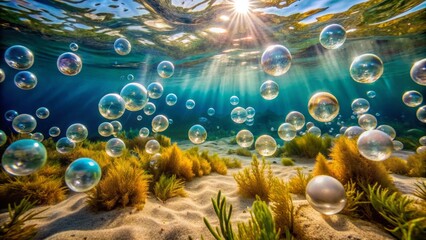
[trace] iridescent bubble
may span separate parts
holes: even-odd
[[[191,99],[189,99],[185,102],[187,103],[185,104],[187,109],[193,109],[195,106],[195,101]]]
[[[139,136],[143,138],[148,137],[150,132],[148,128],[144,127],[142,128],[141,128],[139,132]]]
[[[207,138],[207,132],[205,128],[201,125],[197,124],[191,127],[188,132],[188,136],[190,141],[195,144],[200,144],[204,142]]]
[[[130,111],[138,111],[144,108],[148,101],[148,92],[146,88],[142,85],[138,83],[129,83],[124,86],[120,92],[120,97],[124,100],[125,104],[125,108]]]
[[[261,155],[266,157],[268,156],[272,156],[275,152],[277,148],[277,145],[275,139],[268,135],[263,135],[259,137],[258,137],[255,143],[255,148],[257,152]]]
[[[358,125],[365,130],[370,130],[375,129],[377,125],[377,121],[376,117],[370,114],[367,113],[362,115],[358,118]]]
[[[307,133],[309,133],[317,137],[321,137],[321,129],[315,126],[312,127],[307,130]]]
[[[154,139],[151,140],[150,140],[146,143],[145,147],[145,151],[149,154],[154,154],[159,152],[160,150],[160,145],[158,141]]]
[[[414,82],[415,82],[420,85],[426,86],[426,58],[425,58],[413,64],[412,69],[411,67],[410,75]]]
[[[113,133],[111,134],[115,135],[122,131],[122,126],[121,122],[117,121],[111,121],[111,125],[113,126]]]
[[[417,111],[416,112],[416,116],[418,119],[420,121],[424,123],[426,123],[426,105],[422,105],[424,106],[419,107]]]
[[[155,113],[156,109],[156,107],[154,103],[150,102],[148,102],[145,106],[143,110],[146,115],[149,116]]]
[[[53,126],[55,127],[51,127],[49,130],[49,134],[51,137],[55,137],[59,136],[61,132],[59,127]]]
[[[115,50],[117,54],[122,55],[126,55],[130,53],[131,49],[131,45],[129,41],[127,39],[123,38],[119,38],[115,40],[114,45],[114,50]]]
[[[157,99],[161,97],[163,93],[163,86],[158,82],[151,82],[153,83],[149,84],[147,88],[148,92],[148,96],[153,99]]]
[[[387,134],[391,139],[392,141],[396,136],[396,132],[393,127],[392,127],[388,125],[381,125],[377,127],[377,130],[381,131]]]
[[[254,141],[254,137],[252,133],[248,130],[242,130],[238,132],[236,136],[236,141],[238,145],[244,148],[247,148],[251,146],[252,145]]]
[[[306,198],[311,207],[322,214],[329,215],[333,215],[338,213],[344,209],[347,201],[344,186],[336,179],[332,177],[325,175],[316,176],[309,181],[306,187]]]
[[[121,139],[117,138],[113,138],[109,140],[108,140],[105,147],[106,153],[111,157],[120,157],[124,152],[124,151],[126,148],[125,144]]]
[[[6,63],[11,67],[18,70],[24,70],[28,69],[33,65],[34,61],[34,56],[32,52],[27,48],[21,45],[16,45],[9,47],[6,51],[4,57]]]
[[[271,80],[266,80],[268,81],[263,82],[260,88],[260,93],[262,97],[266,100],[272,100],[276,98],[278,96],[279,92],[279,87],[277,83]]]
[[[86,127],[83,124],[77,123],[70,125],[67,130],[66,133],[67,138],[76,143],[84,141],[87,137],[88,135],[88,131]]]
[[[79,48],[78,44],[73,42],[74,43],[70,43],[69,47],[71,51],[75,51],[74,52],[78,50]]]
[[[98,109],[100,113],[104,118],[112,120],[115,119],[119,118],[124,114],[125,110],[125,106],[126,104],[123,98],[119,95],[114,93],[109,93],[111,94],[107,94],[101,98],[98,104]]]
[[[71,52],[67,52],[60,55],[57,60],[57,67],[59,71],[65,75],[69,76],[73,76],[78,74],[81,70],[83,65],[81,58],[77,55]]]
[[[42,142],[44,139],[44,135],[42,133],[38,132],[35,132],[37,133],[33,133],[31,136],[31,139],[35,140],[39,142]]]
[[[320,92],[315,94],[310,98],[310,99],[308,103],[308,110],[311,116],[316,120],[320,122],[327,122],[331,121],[338,115],[340,108],[339,104],[335,96],[327,92]]]
[[[288,123],[284,123],[280,125],[278,129],[278,134],[281,139],[285,141],[290,141],[294,139],[297,133],[296,129],[292,124]]]
[[[129,81],[133,81],[134,79],[134,75],[132,74],[128,74],[127,77],[128,82]]]
[[[6,121],[12,122],[15,117],[18,116],[18,112],[14,110],[9,110],[5,112],[4,116]]]
[[[168,61],[163,61],[159,63],[157,67],[157,73],[158,73],[160,77],[165,78],[169,78],[174,74],[174,70],[175,68],[172,62]]]
[[[371,90],[372,91],[368,91],[367,93],[367,97],[371,99],[375,98],[376,96],[376,92]]]
[[[292,124],[296,129],[297,131],[303,128],[303,127],[305,123],[305,118],[303,114],[297,111],[293,111],[289,113],[288,113],[285,119],[285,122]]]
[[[290,69],[292,58],[290,51],[285,47],[281,45],[272,45],[274,46],[269,46],[264,52],[262,55],[261,60],[261,65],[263,69],[264,72],[270,75],[275,76],[279,76],[284,74]]]
[[[0,147],[4,145],[5,144],[7,140],[7,136],[4,131],[0,130]]]
[[[407,91],[403,94],[402,99],[403,102],[406,106],[411,107],[416,107],[420,105],[423,101],[423,97],[422,94],[417,91],[413,90],[409,91]]]
[[[9,173],[16,176],[24,176],[33,173],[38,170],[46,164],[47,158],[47,153],[46,149],[43,144],[35,140],[31,139],[22,139],[16,141],[9,145],[3,154],[2,159],[2,165],[5,170]]]
[[[230,104],[234,106],[238,105],[239,101],[239,98],[236,96],[231,96],[230,99]]]
[[[420,154],[426,152],[426,146],[420,146],[416,149],[416,153]]]
[[[173,93],[171,93],[167,95],[165,100],[167,105],[170,106],[172,106],[176,104],[178,99],[177,100],[177,96]]]
[[[231,119],[236,123],[240,124],[245,122],[247,118],[247,113],[246,109],[245,109],[241,107],[235,107],[231,112]]]
[[[32,116],[28,114],[21,114],[19,115],[13,119],[12,124],[13,129],[17,132],[20,133],[29,133],[33,131],[36,127],[37,125],[36,119]]]
[[[114,131],[114,128],[112,124],[108,122],[102,122],[98,127],[98,132],[101,136],[106,137],[108,137],[112,135]]]
[[[1,83],[5,80],[5,76],[6,77],[4,72],[3,69],[0,68],[0,83]]]
[[[425,146],[426,146],[426,136],[422,136],[419,140],[420,145]]]
[[[247,118],[254,118],[256,112],[254,108],[252,107],[248,107],[246,108],[247,114]]]
[[[143,117],[142,115],[138,115],[136,119],[138,120],[136,121],[140,121],[144,118]]]
[[[45,119],[49,117],[50,113],[50,111],[45,107],[41,107],[37,109],[36,112],[36,116],[40,119]]]
[[[16,74],[14,78],[14,82],[17,87],[23,90],[30,90],[35,88],[38,82],[37,77],[32,73],[28,71],[21,71]]]
[[[162,115],[156,115],[152,120],[152,124],[151,122],[152,127],[152,131],[155,132],[161,132],[165,131],[168,127],[169,126],[169,122],[166,116]]]
[[[397,140],[394,140],[393,143],[393,148],[395,151],[399,151],[402,150],[404,146],[403,143]]]
[[[368,101],[366,99],[362,98],[357,98],[352,102],[351,107],[354,113],[359,114],[357,115],[365,113],[370,109],[370,105]]]
[[[207,110],[207,114],[210,116],[213,116],[215,113],[215,109],[214,108],[210,108]]]
[[[357,142],[358,149],[361,155],[370,160],[375,161],[381,161],[385,160],[390,157],[392,153],[393,147],[392,139],[385,133],[381,131],[377,130],[368,130],[360,135]]]
[[[306,124],[306,128],[308,131],[311,127],[315,126],[312,122],[307,122]]]
[[[321,32],[319,38],[319,40],[322,46],[328,49],[336,49],[340,47],[345,42],[346,38],[346,32],[344,28],[340,25],[336,24],[331,24],[324,28]]]
[[[352,63],[350,67],[350,74],[353,79],[357,82],[362,83],[372,83],[379,79],[383,73],[384,69],[382,60],[377,56],[373,54],[364,54],[355,58]]]
[[[70,140],[66,137],[63,137],[59,139],[56,144],[56,149],[59,153],[63,154],[71,152],[75,147],[75,143]]]
[[[344,135],[350,139],[353,139],[357,137],[363,133],[364,131],[365,130],[358,126],[351,126],[349,127],[345,130]]]
[[[72,190],[76,192],[84,192],[89,190],[95,187],[99,182],[101,178],[102,174],[101,169],[97,162],[92,159],[88,158],[79,158],[71,163],[66,170],[65,175],[65,181],[68,187]]]

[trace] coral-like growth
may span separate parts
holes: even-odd
[[[163,149],[160,159],[157,164],[157,170],[154,174],[156,179],[160,179],[158,178],[163,174],[169,176],[176,175],[177,178],[182,178],[188,181],[191,181],[195,174],[192,172],[193,162],[187,157],[186,157],[182,150],[175,144],[171,145],[173,146]]]
[[[157,198],[164,202],[168,199],[178,196],[185,197],[186,195],[186,191],[185,193],[184,186],[185,182],[181,179],[176,179],[176,178],[175,174],[170,177],[164,176],[166,175],[161,175],[160,179],[155,184],[154,189],[154,193]]]
[[[252,154],[249,149],[243,148],[238,148],[234,150],[233,149],[229,149],[228,152],[228,154],[235,154],[241,156],[251,157],[252,155]]]
[[[408,175],[409,171],[408,165],[406,161],[402,159],[397,157],[391,156],[390,158],[386,159],[383,163],[386,169],[391,172],[397,174],[404,175]]]
[[[284,145],[284,152],[286,156],[297,156],[311,158],[316,157],[320,153],[327,156],[329,153],[329,148],[331,147],[332,141],[331,137],[327,136],[321,138],[308,133],[308,134],[294,138],[292,141],[288,142]]]
[[[426,152],[421,152],[423,153],[418,153],[411,155],[407,158],[407,162],[409,170],[409,175],[413,177],[426,177]]]
[[[289,184],[288,182],[289,188],[289,192],[295,194],[301,195],[305,195],[306,187],[308,183],[312,178],[312,175],[310,174],[305,174],[303,173],[301,168],[298,168],[297,171],[296,175],[289,179]]]
[[[286,239],[291,239],[291,233],[293,232],[294,214],[294,208],[291,195],[289,191],[288,184],[284,183],[282,180],[278,180],[274,185],[271,192],[270,197],[270,201],[271,209],[273,213],[276,225],[277,232],[279,231],[282,235],[286,237]]]
[[[281,159],[281,163],[285,166],[294,166],[294,160],[290,158],[285,157]]]
[[[418,197],[426,201],[426,181],[419,181],[414,185],[416,185],[416,189],[414,193],[413,194]]]

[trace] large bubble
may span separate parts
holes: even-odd
[[[111,157],[120,157],[124,152],[124,151],[126,148],[125,144],[121,139],[117,138],[113,138],[109,140],[108,140],[105,147],[106,153]]]
[[[41,142],[44,140],[44,135],[42,133],[38,132],[35,132],[37,133],[33,133],[31,136],[31,139]]]
[[[98,109],[100,113],[104,118],[112,120],[115,119],[120,118],[124,113],[126,104],[123,98],[119,95],[114,93],[109,93],[111,94],[107,94],[101,98],[98,105]]]
[[[345,208],[347,200],[345,190],[343,185],[336,179],[332,177],[325,175],[320,175],[311,179],[308,183],[306,187],[306,198],[311,207],[322,214],[329,215],[337,214]]]
[[[231,112],[231,119],[236,123],[240,124],[245,122],[247,118],[247,113],[246,109],[245,109],[241,107],[235,107]]]
[[[139,136],[143,138],[148,137],[150,132],[148,128],[144,127],[142,128],[141,128],[139,132]]]
[[[362,128],[358,126],[351,126],[347,128],[344,133],[345,136],[351,139],[353,139],[361,135],[365,130]]]
[[[167,95],[165,99],[166,103],[168,106],[172,106],[176,104],[178,99],[176,95],[173,93],[171,93]]]
[[[12,122],[15,117],[19,115],[17,111],[13,110],[9,110],[5,112],[4,116],[6,121]]]
[[[36,116],[40,119],[45,119],[49,117],[50,113],[50,111],[45,107],[41,107],[37,109],[36,112]]]
[[[271,80],[266,80],[268,81],[263,82],[260,88],[260,93],[262,97],[266,100],[272,100],[276,98],[278,96],[279,92],[279,87],[277,83]]]
[[[108,122],[102,122],[98,127],[98,131],[99,135],[103,136],[104,137],[108,137],[112,135],[114,131],[114,128],[112,124]]]
[[[71,141],[71,140],[66,137],[61,137],[56,143],[56,149],[59,153],[63,154],[71,152],[75,147],[75,143]]]
[[[411,107],[416,107],[420,105],[423,101],[423,97],[422,94],[417,91],[413,90],[409,91],[407,91],[403,94],[402,99],[403,102],[406,106]]]
[[[346,32],[344,28],[340,25],[336,24],[331,24],[324,28],[321,32],[319,38],[319,40],[322,46],[328,49],[335,49],[340,47],[345,42],[346,38]]]
[[[163,115],[158,115],[153,118],[151,124],[153,133],[154,132],[161,132],[165,131],[168,127],[169,126],[169,122],[167,117]]]
[[[339,104],[335,96],[327,92],[320,92],[315,94],[310,98],[310,99],[308,103],[308,110],[311,116],[316,120],[320,122],[327,122],[331,121],[338,115],[340,108]]]
[[[116,120],[115,121],[111,121],[111,125],[113,126],[113,135],[115,135],[122,131],[122,126],[121,122],[120,122]]]
[[[131,45],[129,41],[127,39],[123,38],[119,38],[115,40],[114,45],[114,50],[115,50],[117,54],[122,55],[126,55],[130,53],[131,49]]]
[[[56,137],[60,135],[61,131],[59,127],[54,126],[50,128],[49,131],[49,135],[52,137]]]
[[[297,134],[296,129],[292,124],[288,123],[284,123],[280,125],[278,129],[278,134],[281,139],[285,141],[290,141],[294,139],[296,135]]]
[[[362,115],[358,118],[358,125],[365,130],[371,130],[376,128],[377,124],[377,120],[375,116],[367,113]]]
[[[285,122],[292,124],[296,129],[297,130],[298,130],[302,129],[305,124],[305,118],[303,114],[297,111],[293,111],[289,113],[288,113],[285,119]]]
[[[83,63],[80,57],[77,55],[71,52],[67,52],[60,55],[57,60],[57,67],[60,72],[65,75],[69,76],[73,76],[79,74],[82,69]]]
[[[371,99],[375,98],[376,96],[376,92],[372,90],[371,90],[367,92],[367,97]]]
[[[382,60],[377,56],[373,54],[364,54],[355,58],[352,63],[350,67],[350,74],[353,79],[357,82],[362,83],[372,83],[379,79],[383,73],[384,69]]]
[[[7,136],[4,131],[0,130],[0,147],[4,145],[5,144],[7,140]]]
[[[261,65],[263,69],[263,71],[270,75],[275,76],[279,76],[284,74],[290,69],[292,58],[290,51],[285,47],[281,45],[274,45],[267,48],[262,55],[261,60]]]
[[[258,137],[255,143],[255,148],[257,152],[261,155],[266,157],[268,156],[272,156],[275,152],[277,148],[277,145],[275,139],[268,135],[263,135],[259,137]]]
[[[247,118],[254,118],[256,112],[254,108],[252,107],[248,107],[246,108],[247,114]]]
[[[37,77],[32,73],[28,71],[21,71],[17,73],[14,78],[14,82],[17,87],[23,90],[30,90],[35,88],[38,82]]]
[[[29,133],[33,131],[36,127],[37,125],[36,119],[32,116],[28,114],[21,114],[19,115],[13,119],[12,124],[13,129],[17,132],[20,133]]]
[[[410,75],[414,82],[415,82],[420,85],[426,86],[426,58],[425,58],[413,64],[412,69],[411,67]]]
[[[248,130],[244,130],[246,129],[239,131],[236,136],[236,141],[238,145],[244,148],[246,148],[250,147],[253,143],[254,141],[254,137],[252,133]]]
[[[201,125],[197,124],[191,127],[188,132],[188,137],[191,142],[195,144],[200,144],[204,142],[207,138],[207,132],[205,128]]]
[[[321,129],[315,126],[312,127],[307,130],[307,133],[309,133],[317,137],[321,137]]]
[[[158,82],[151,82],[153,83],[149,84],[147,88],[148,92],[148,96],[153,99],[157,99],[161,97],[163,93],[163,86]]]
[[[417,111],[416,112],[416,116],[418,120],[424,123],[426,123],[426,105],[422,105],[424,106],[419,107]]]
[[[370,109],[370,105],[368,101],[369,100],[367,100],[363,98],[358,98],[354,100],[351,105],[352,111],[357,114],[361,114],[365,113]]]
[[[377,127],[377,130],[381,131],[385,133],[393,140],[396,136],[396,132],[394,128],[388,125],[381,125]]]
[[[78,143],[76,142],[81,142],[85,140],[86,139],[88,135],[88,131],[86,127],[83,124],[77,123],[70,125],[67,130],[66,133],[67,138],[68,138],[72,141]]]
[[[121,98],[124,100],[125,104],[125,108],[130,111],[138,111],[144,108],[148,101],[148,93],[146,88],[142,85],[138,83],[129,83],[123,87],[120,93]]]
[[[33,65],[34,61],[34,56],[32,52],[27,48],[21,45],[15,45],[10,47],[6,50],[6,51],[4,55],[5,62],[11,67],[18,70],[24,70],[28,69]]]
[[[157,67],[157,73],[158,73],[160,77],[165,78],[169,78],[174,74],[174,70],[175,68],[172,62],[168,61],[163,61],[159,63]]]
[[[214,108],[210,108],[207,110],[207,114],[210,116],[213,116],[215,113],[215,109]]]
[[[160,150],[160,145],[158,141],[154,139],[150,140],[145,144],[145,151],[149,154],[154,154],[159,152]]]
[[[145,106],[143,110],[146,115],[149,116],[154,114],[156,110],[156,107],[154,103],[150,102],[148,102]]]
[[[96,186],[99,182],[102,174],[101,169],[97,162],[92,159],[88,158],[79,158],[71,163],[66,170],[65,175],[65,181],[68,187],[72,190],[76,192],[84,192],[89,190]]]
[[[5,79],[6,77],[4,72],[3,69],[0,68],[0,83],[2,83]]]
[[[390,157],[392,153],[393,147],[392,139],[385,133],[381,131],[377,130],[368,130],[360,135],[357,142],[358,149],[361,155],[370,160],[375,161],[381,161],[385,160]]]
[[[5,170],[9,173],[16,176],[24,176],[33,173],[38,170],[46,164],[47,158],[47,153],[46,149],[43,144],[35,140],[31,139],[22,139],[17,141],[16,141],[9,145],[3,154],[2,161],[2,165]]]
[[[189,99],[187,100],[185,105],[187,109],[193,109],[195,106],[195,101],[191,99]]]

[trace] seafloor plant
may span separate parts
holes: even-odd
[[[344,185],[346,196],[346,200],[347,202],[345,207],[342,211],[341,213],[354,217],[359,217],[359,215],[357,211],[360,204],[363,204],[362,200],[364,196],[364,192],[360,190],[357,188],[357,184],[351,180],[346,184]]]
[[[228,154],[235,154],[241,156],[251,157],[252,155],[252,154],[249,149],[243,148],[238,148],[234,150],[233,149],[229,149],[228,152]]]
[[[283,180],[279,180],[275,182],[272,188],[269,199],[270,199],[270,206],[273,213],[274,219],[276,224],[275,224],[277,231],[281,233],[281,235],[287,239],[291,239],[292,238],[294,218],[294,208],[292,199],[291,195],[289,191],[289,184],[282,181]]]
[[[184,189],[185,182],[181,179],[177,179],[175,175],[170,176],[172,177],[168,177],[165,175],[161,175],[160,179],[155,183],[154,190],[154,195],[160,200],[164,202],[168,199],[178,196],[185,197],[186,193]]]
[[[421,152],[423,153],[418,153],[410,155],[407,159],[407,163],[409,170],[409,176],[414,177],[426,177],[426,152]]]
[[[294,160],[290,158],[286,157],[285,157],[281,159],[281,163],[285,166],[294,166]]]
[[[425,202],[426,200],[426,181],[419,181],[415,184],[416,186],[416,188],[413,194],[418,197],[424,200]]]
[[[408,166],[407,161],[404,160],[400,158],[393,156],[389,157],[389,158],[382,162],[387,170],[393,173],[403,175],[408,175],[409,171],[409,167]]]
[[[312,175],[310,174],[305,174],[303,173],[301,168],[297,168],[297,170],[296,175],[289,179],[289,184],[288,182],[289,188],[289,192],[295,194],[301,195],[305,195],[306,187],[308,183],[312,178]]]
[[[320,153],[324,154],[324,155],[328,156],[330,148],[332,144],[332,138],[327,135],[323,137],[318,137],[308,133],[302,136],[298,136],[291,141],[286,143],[283,148],[285,156],[295,156],[311,158],[316,157]]]

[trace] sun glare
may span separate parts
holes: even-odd
[[[234,0],[234,8],[237,13],[242,14],[247,14],[250,8],[250,0]]]

